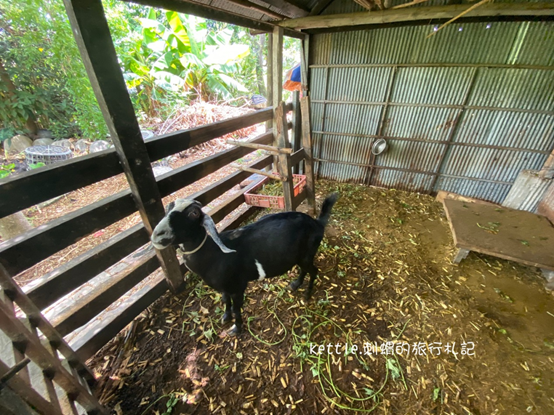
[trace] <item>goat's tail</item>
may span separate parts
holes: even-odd
[[[331,211],[334,205],[340,196],[339,193],[334,193],[330,195],[324,200],[318,220],[324,227],[326,226],[329,220],[331,213]]]

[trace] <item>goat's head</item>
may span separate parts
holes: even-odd
[[[210,216],[206,214],[201,210],[202,204],[196,200],[184,199],[178,199],[166,206],[166,216],[158,223],[153,232],[151,238],[152,243],[156,249],[164,249],[171,245],[178,245],[185,242],[188,238],[199,233],[207,233],[221,249],[224,253],[236,252],[226,247],[220,239],[213,221]]]

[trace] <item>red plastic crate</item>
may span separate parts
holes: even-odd
[[[285,205],[284,196],[279,196],[261,195],[254,193],[257,191],[265,184],[269,182],[270,178],[266,176],[260,183],[244,194],[246,204],[259,207],[285,210]],[[306,175],[293,175],[294,191],[292,196],[296,197],[304,191],[306,183]]]

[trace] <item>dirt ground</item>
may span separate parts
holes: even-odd
[[[318,201],[332,191],[339,191],[342,197],[337,204],[315,262],[321,271],[310,302],[303,301],[303,288],[294,294],[287,290],[291,275],[249,285],[243,316],[247,329],[239,338],[225,335],[230,325],[221,325],[221,297],[195,276],[189,276],[187,289],[179,295],[167,294],[144,312],[89,362],[99,378],[97,390],[103,403],[117,414],[297,414],[368,412],[387,414],[491,414],[554,413],[554,296],[546,290],[538,269],[472,253],[458,265],[451,264],[455,249],[442,205],[429,196],[347,184],[318,181]]]

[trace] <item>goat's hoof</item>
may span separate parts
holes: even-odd
[[[309,301],[310,300],[312,295],[312,291],[311,290],[307,290],[309,291],[306,291],[304,297],[306,301]]]
[[[222,323],[224,324],[230,322],[232,319],[232,313],[230,312],[225,312],[222,318]]]
[[[295,280],[296,281],[292,281],[288,286],[288,289],[294,292],[295,291],[300,287],[300,285],[302,284]]]
[[[236,324],[231,327],[231,328],[228,332],[229,335],[232,336],[238,336],[242,333],[242,329],[241,326],[237,326]]]

